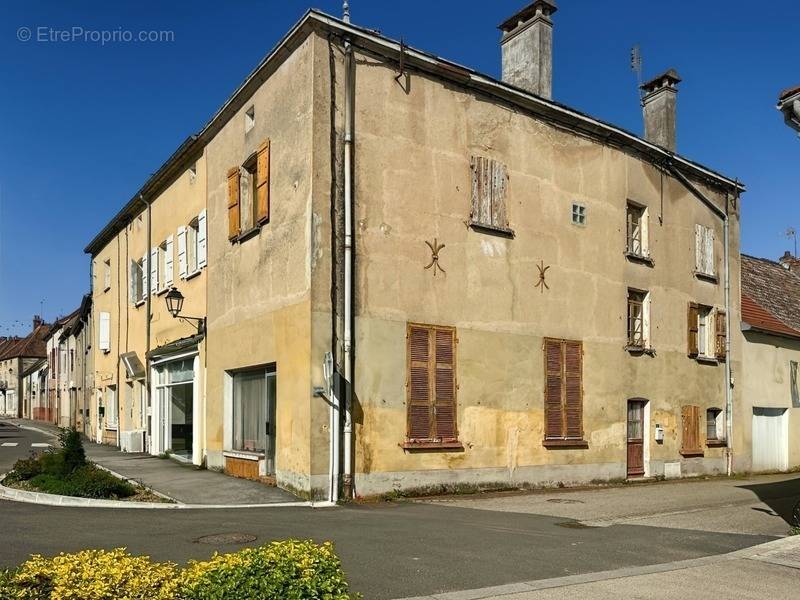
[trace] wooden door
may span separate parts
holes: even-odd
[[[644,475],[644,402],[637,400],[629,400],[627,408],[627,477],[635,477]]]

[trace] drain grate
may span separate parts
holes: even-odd
[[[223,533],[204,536],[194,540],[195,543],[199,543],[213,545],[244,544],[254,541],[258,538],[252,534],[238,533]]]

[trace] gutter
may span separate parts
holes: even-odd
[[[710,209],[723,222],[724,240],[724,246],[723,250],[725,281],[724,285],[726,328],[726,356],[724,374],[725,397],[726,403],[726,448],[727,460],[726,468],[728,477],[733,474],[733,413],[731,356],[731,323],[729,233],[729,199],[726,191],[725,210],[720,209],[693,184],[689,181],[683,173],[670,161],[666,165],[668,169],[684,186],[691,193]]]

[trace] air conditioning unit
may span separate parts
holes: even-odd
[[[135,452],[139,453],[144,451],[145,445],[145,430],[132,430],[130,431],[121,432],[120,439],[121,450],[124,452]]]

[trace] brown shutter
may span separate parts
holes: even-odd
[[[435,338],[435,395],[434,412],[435,438],[442,441],[457,441],[456,400],[455,339],[455,330],[447,328],[436,328],[434,332]]]
[[[726,360],[726,348],[727,332],[726,315],[725,311],[717,310],[715,317],[716,343],[716,358],[720,360]]]
[[[407,333],[408,383],[407,436],[409,440],[429,440],[431,436],[432,422],[431,381],[430,374],[433,358],[430,348],[431,329],[421,326],[409,325]]]
[[[551,439],[562,438],[564,434],[564,413],[562,409],[562,363],[562,345],[561,340],[545,339],[544,344],[545,378],[545,400],[544,404],[545,422],[545,439]]]
[[[566,427],[565,437],[571,439],[582,439],[583,434],[582,429],[582,342],[564,341],[564,406]]]
[[[695,455],[702,454],[699,441],[699,407],[695,405],[686,405],[681,408],[682,426],[682,435],[681,454],[688,455]]]
[[[688,344],[688,354],[691,356],[697,356],[698,352],[698,330],[699,308],[697,304],[693,303],[689,303],[688,308],[687,326]]]
[[[270,167],[269,163],[270,153],[270,140],[266,139],[259,147],[257,153],[256,194],[256,219],[259,224],[269,221],[270,205],[269,207]]]
[[[229,239],[234,239],[239,235],[240,231],[240,175],[239,166],[230,168],[227,175],[228,183],[228,211]]]

